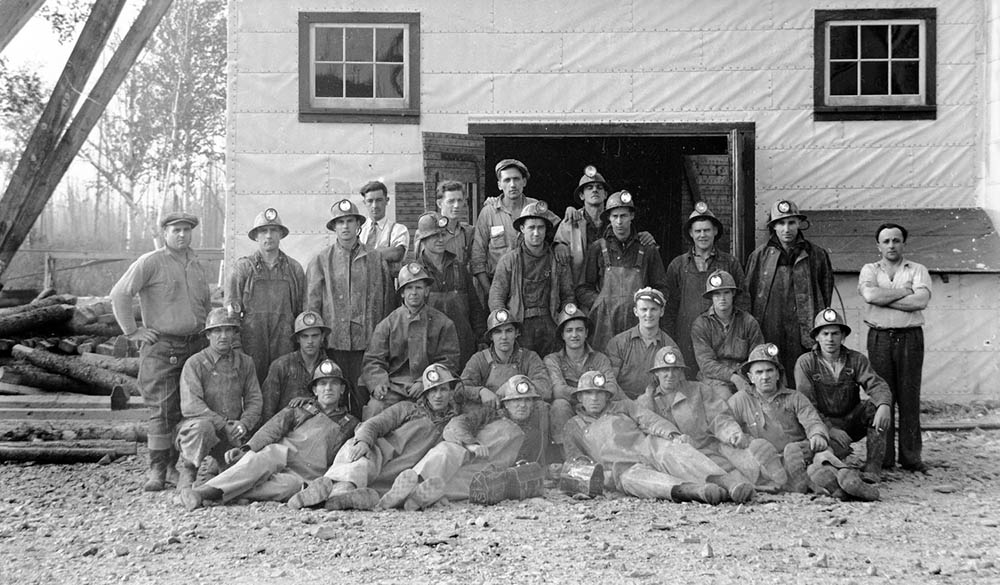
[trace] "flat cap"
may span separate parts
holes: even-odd
[[[195,215],[179,211],[169,213],[163,217],[160,223],[160,228],[165,228],[170,225],[177,223],[186,223],[190,224],[192,228],[197,227],[199,220]]]

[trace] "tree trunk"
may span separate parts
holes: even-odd
[[[100,461],[105,457],[113,459],[136,454],[136,443],[124,441],[44,441],[42,442],[0,442],[0,460],[7,461],[33,461],[41,463],[83,463]]]
[[[80,358],[83,362],[116,372],[122,373],[132,377],[137,377],[139,369],[139,358],[131,357],[119,357],[107,356],[94,353],[89,353],[85,354],[81,354]]]
[[[74,306],[62,304],[39,308],[0,318],[0,336],[6,336],[26,331],[42,329],[55,324],[60,324],[69,320],[73,315]]]
[[[50,392],[67,392],[79,394],[102,395],[109,394],[102,389],[90,386],[75,379],[64,375],[52,372],[29,363],[16,362],[0,367],[0,380],[7,383],[36,388]]]
[[[62,304],[71,305],[76,304],[77,298],[72,295],[64,294],[52,296],[26,304],[8,308],[0,309],[0,318],[2,318],[30,311],[40,308]]]
[[[95,386],[103,390],[102,394],[109,395],[116,385],[126,389],[129,395],[139,395],[137,379],[85,363],[78,356],[62,356],[17,345],[12,349],[12,354],[15,358],[22,359],[47,370],[68,376]]]

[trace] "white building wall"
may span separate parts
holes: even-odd
[[[303,263],[328,241],[324,225],[334,200],[349,196],[360,204],[359,187],[368,180],[423,181],[421,131],[467,133],[468,123],[513,122],[606,123],[619,122],[754,122],[756,126],[756,214],[759,224],[775,198],[794,198],[804,209],[986,206],[1000,219],[1000,22],[994,0],[763,0],[759,1],[601,0],[230,0],[228,162],[229,179],[227,260],[250,252],[254,246],[244,235],[255,214],[269,205],[277,208],[293,233],[282,246]],[[817,122],[813,121],[813,9],[937,7],[937,120]],[[298,123],[298,13],[305,11],[420,12],[421,123],[409,125]],[[954,336],[955,323],[999,315],[996,295],[985,295],[981,283],[997,284],[992,276],[960,276],[936,291],[928,317],[928,349],[936,376],[967,377],[988,354],[954,350],[974,341]],[[987,316],[966,310],[965,297],[978,294]]]

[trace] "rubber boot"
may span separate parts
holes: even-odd
[[[725,475],[715,482],[726,490],[729,499],[737,504],[749,502],[756,495],[756,491],[753,485],[749,483],[743,475],[738,472],[730,472]]]
[[[176,466],[179,454],[175,448],[168,449],[167,467],[165,480],[167,486],[176,486],[178,481],[178,472]]]
[[[146,481],[143,486],[143,490],[149,492],[161,491],[165,489],[167,468],[169,456],[169,450],[149,450],[149,468]]]
[[[809,485],[809,479],[807,473],[807,466],[805,448],[801,443],[791,443],[785,446],[783,453],[783,462],[788,478],[785,488],[788,491],[798,493],[807,493]]]
[[[838,483],[843,491],[853,497],[863,501],[874,501],[879,500],[880,496],[878,488],[863,481],[860,475],[856,469],[845,468],[838,471],[837,475]]]
[[[421,510],[431,506],[440,500],[444,495],[445,481],[439,477],[432,477],[420,483],[403,504],[404,510],[411,511]]]
[[[875,481],[879,480],[887,445],[887,440],[886,433],[877,431],[875,428],[868,427],[866,437],[866,462],[863,468],[864,475]]]
[[[406,469],[399,474],[394,481],[391,487],[381,498],[378,504],[378,508],[383,509],[388,509],[401,507],[420,482],[418,474],[412,469]]]
[[[323,504],[330,495],[335,483],[324,475],[313,480],[304,488],[290,499],[287,505],[293,509],[310,508]]]
[[[681,483],[671,488],[671,499],[676,502],[687,502],[691,501],[704,503],[712,505],[716,505],[723,501],[727,494],[725,489],[719,486],[712,484]]]
[[[197,475],[197,468],[192,464],[183,459],[179,459],[176,467],[178,472],[177,489],[178,491],[191,488],[192,487]]]
[[[380,497],[374,489],[366,487],[343,492],[333,493],[325,502],[324,507],[328,510],[373,510],[378,505]]]

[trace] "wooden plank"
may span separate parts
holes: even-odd
[[[111,410],[110,398],[106,396],[96,396],[61,393],[47,393],[40,395],[14,396],[0,396],[0,408],[51,409],[106,409]],[[138,400],[133,402],[129,401],[125,409],[137,410],[146,408],[142,402]]]
[[[3,0],[0,4],[0,53],[30,19],[45,0]]]
[[[58,144],[70,122],[73,111],[111,33],[126,0],[96,0],[90,14],[30,138],[0,201],[0,272],[1,275],[34,223],[38,213],[30,215],[27,203],[34,199],[41,199],[40,211],[61,179],[64,171],[55,176],[50,176],[50,164],[56,157]],[[35,191],[42,185],[49,185],[48,191]]]
[[[15,185],[13,179],[0,204],[0,216],[7,225],[0,225],[0,275],[9,263],[24,240],[63,176],[89,135],[163,16],[172,4],[172,0],[149,0],[138,15],[68,127],[56,145],[52,137],[41,137],[40,143],[55,147],[38,152],[27,150],[22,160],[27,159],[32,162],[25,163],[28,173]],[[87,25],[94,19],[109,19],[111,23],[101,23],[109,32],[117,17],[97,16],[99,6],[110,10],[117,6],[118,10],[125,0],[97,0]],[[106,35],[100,39],[91,39],[91,44],[81,48],[85,38],[82,33],[77,47],[81,49],[80,59],[89,58],[91,50],[95,61],[106,41]],[[49,153],[40,164],[35,161],[44,153]],[[74,63],[72,55],[67,70]],[[84,82],[71,87],[85,87]],[[73,110],[71,106],[65,117]]]
[[[137,422],[150,419],[148,409],[132,409],[120,410],[79,408],[75,409],[55,408],[51,409],[39,408],[0,408],[0,420],[91,420]]]

